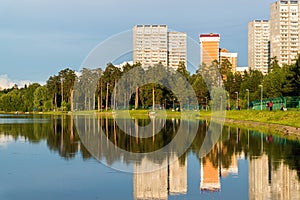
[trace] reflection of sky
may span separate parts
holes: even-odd
[[[29,119],[23,118],[0,118],[0,124],[18,124],[33,123],[46,123],[50,120],[46,119],[37,119],[27,118]]]
[[[0,187],[3,191],[0,194],[0,199],[59,199],[123,199],[133,199],[133,192],[134,188],[133,179],[134,175],[129,173],[122,173],[105,166],[93,159],[83,160],[80,154],[77,154],[74,159],[65,160],[60,157],[57,152],[53,152],[48,149],[46,140],[33,145],[28,142],[22,143],[18,142],[9,144],[9,148],[0,150],[0,157],[1,161],[0,170]],[[187,191],[186,195],[169,195],[168,199],[228,199],[243,199],[247,197],[248,191],[248,160],[239,160],[239,172],[238,177],[229,176],[225,178],[221,178],[221,192],[201,192],[199,187],[200,181],[200,163],[196,155],[190,152],[187,158]],[[18,193],[14,190],[18,187]],[[27,183],[30,179],[30,184]]]

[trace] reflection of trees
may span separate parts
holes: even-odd
[[[9,135],[16,139],[21,136],[31,143],[38,143],[43,140],[47,140],[47,145],[51,151],[58,152],[60,156],[66,159],[70,159],[75,157],[76,153],[81,152],[83,158],[86,159],[91,158],[91,156],[85,148],[81,144],[80,139],[74,128],[72,116],[62,115],[64,116],[55,116],[38,115],[34,116],[17,117],[23,120],[28,120],[28,123],[23,123],[1,124],[0,127],[0,134]],[[15,116],[12,117],[16,118]]]
[[[105,159],[109,165],[115,162],[122,161],[129,164],[132,161],[130,157],[125,157],[121,154],[116,154],[116,148],[108,148],[109,141],[117,147],[132,152],[152,152],[161,148],[170,143],[175,136],[180,126],[183,126],[187,133],[197,131],[197,134],[194,139],[192,144],[186,154],[190,152],[198,156],[209,126],[211,122],[205,121],[193,121],[174,119],[166,120],[165,126],[159,133],[154,135],[149,138],[138,138],[133,135],[125,134],[123,130],[128,133],[136,128],[136,125],[145,126],[149,124],[150,119],[134,119],[134,127],[128,122],[132,119],[124,119],[124,122],[120,128],[114,120],[103,116],[86,122],[89,128],[85,131],[91,134],[85,134],[85,138],[80,138],[75,127],[73,120],[73,116],[64,115],[64,116],[41,115],[29,116],[13,116],[13,118],[19,118],[22,120],[28,120],[28,123],[0,124],[0,134],[5,135],[10,135],[17,140],[21,136],[31,143],[37,143],[43,140],[47,140],[47,144],[50,150],[54,152],[58,152],[60,156],[66,159],[70,159],[74,158],[76,154],[80,153],[83,159],[87,159],[91,158],[91,149],[86,149],[82,142],[92,136],[92,134],[97,134],[97,140],[93,141],[97,154],[93,155],[100,160]],[[296,169],[300,178],[300,159],[298,155],[300,154],[300,142],[288,140],[277,136],[272,136],[272,141],[268,140],[271,135],[264,135],[253,131],[225,126],[222,130],[222,134],[211,152],[205,159],[209,159],[216,167],[220,162],[223,168],[229,168],[231,161],[233,155],[239,155],[243,154],[251,159],[266,153],[272,162],[272,166],[276,169],[281,161],[288,165],[290,169]],[[187,143],[184,139],[171,147],[172,152],[177,152]],[[166,159],[166,154],[155,157],[153,161],[159,163]],[[193,130],[195,123],[199,123],[199,130]],[[155,119],[156,126],[160,123],[159,119]],[[105,134],[99,134],[101,128]],[[138,132],[134,134],[142,134]]]

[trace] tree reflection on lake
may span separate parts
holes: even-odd
[[[133,182],[132,190],[134,199],[167,199],[173,196],[189,196],[191,191],[189,185],[189,173],[200,175],[192,180],[198,180],[198,195],[217,194],[225,195],[224,191],[232,195],[236,192],[235,188],[228,189],[225,184],[227,180],[242,177],[244,168],[241,168],[240,161],[247,161],[247,182],[240,185],[247,184],[248,199],[300,199],[300,186],[299,182],[300,172],[300,143],[267,133],[263,134],[250,130],[225,126],[214,130],[223,131],[209,153],[203,156],[199,153],[205,139],[210,122],[205,120],[189,121],[177,119],[170,119],[166,120],[164,128],[155,134],[158,130],[153,127],[153,136],[146,138],[139,138],[125,133],[131,131],[138,135],[138,126],[146,126],[150,119],[124,119],[121,128],[112,117],[97,116],[92,119],[86,117],[85,135],[80,135],[76,123],[75,116],[69,115],[33,115],[8,115],[0,116],[0,152],[15,141],[23,141],[30,144],[40,144],[43,140],[51,151],[71,163],[76,156],[80,155],[84,161],[96,159],[112,167],[116,164],[131,167]],[[173,145],[169,153],[151,157],[142,153],[155,152],[171,142],[174,138],[180,126],[183,126],[187,133],[191,131],[197,131],[196,136],[188,150],[182,155],[177,154],[177,149],[182,149],[186,141]],[[141,153],[140,157],[133,157],[117,152],[115,148],[135,153]],[[154,124],[164,123],[159,119],[154,119]],[[93,149],[86,146],[87,142],[92,145]],[[193,129],[196,122],[199,129]],[[134,120],[134,127],[129,121]],[[5,123],[4,119],[13,122]],[[110,144],[116,147],[111,149]],[[103,134],[99,134],[101,129]],[[159,168],[159,170],[150,170]],[[198,170],[197,174],[194,168]]]

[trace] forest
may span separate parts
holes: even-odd
[[[0,91],[0,111],[9,112],[73,111],[79,109],[105,111],[114,109],[117,103],[112,100],[116,93],[122,91],[123,98],[128,100],[131,109],[148,109],[154,105],[159,105],[160,108],[171,109],[180,106],[178,97],[169,88],[164,85],[156,83],[150,83],[140,86],[136,83],[144,78],[145,71],[139,63],[131,65],[127,63],[121,69],[115,66],[111,63],[108,63],[104,71],[100,68],[92,69],[83,68],[77,75],[74,70],[67,68],[60,71],[55,75],[50,76],[45,85],[41,85],[36,83],[19,87],[16,84],[14,87]],[[210,66],[201,65],[197,71],[193,74],[187,71],[185,63],[181,62],[176,72],[182,75],[176,80],[178,84],[178,91],[183,94],[187,92],[186,88],[189,84],[195,93],[198,103],[200,109],[210,102],[212,88],[216,87],[220,87],[224,88],[227,94],[228,103],[233,110],[237,101],[237,95],[242,108],[247,108],[247,97],[248,93],[250,102],[261,98],[261,87],[263,84],[263,98],[270,98],[290,96],[300,96],[300,54],[293,64],[280,67],[276,58],[270,58],[269,73],[264,76],[260,71],[254,70],[246,71],[243,73],[232,73],[231,69],[231,65],[229,61],[220,63],[214,60]],[[151,67],[147,70],[147,74],[152,76],[154,81],[163,68],[166,72],[165,76],[170,76],[175,73],[170,69],[159,64]],[[130,86],[123,85],[120,90],[114,90],[115,86],[120,79],[133,69],[134,73],[131,77]],[[126,93],[127,87],[136,88],[133,93]],[[73,99],[76,99],[76,103],[80,102],[84,105],[75,105]]]

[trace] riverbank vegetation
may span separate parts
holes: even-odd
[[[19,88],[16,84],[14,87],[0,91],[0,111],[8,112],[57,111],[74,111],[74,85],[86,86],[81,92],[81,96],[76,96],[83,105],[84,109],[91,110],[106,111],[115,107],[114,103],[111,99],[116,93],[115,86],[117,82],[121,77],[132,69],[137,69],[131,86],[135,87],[135,93],[130,96],[124,93],[124,98],[129,99],[130,109],[148,109],[156,105],[160,109],[166,109],[170,110],[178,108],[193,109],[198,106],[199,110],[210,104],[210,92],[213,87],[217,87],[217,84],[223,86],[227,93],[227,107],[234,109],[239,106],[244,109],[248,106],[247,99],[249,96],[249,101],[259,100],[261,95],[265,98],[270,98],[288,96],[300,96],[300,55],[294,64],[279,67],[276,58],[271,59],[270,68],[270,72],[265,76],[259,71],[252,71],[241,73],[231,73],[231,62],[223,62],[220,66],[215,60],[210,67],[203,65],[193,74],[188,72],[184,63],[180,63],[179,67],[177,70],[182,76],[192,87],[195,92],[198,101],[198,105],[182,105],[178,100],[174,93],[164,86],[152,83],[139,87],[134,85],[139,79],[143,79],[144,70],[139,63],[131,65],[127,64],[121,69],[116,67],[110,63],[106,66],[105,70],[99,69],[88,69],[84,68],[78,73],[68,68],[62,70],[56,75],[50,76],[45,85],[40,85],[35,83]],[[168,69],[160,64],[152,67],[147,71],[153,72],[153,77],[155,77],[156,69],[163,68],[167,71],[172,69]],[[95,88],[90,90],[88,86],[90,82],[95,82]],[[183,84],[185,80],[177,80],[179,85]],[[216,77],[220,78],[224,81],[220,84]],[[221,74],[212,73],[214,68]],[[262,92],[260,85],[264,85]],[[187,92],[182,89],[182,93]],[[75,105],[77,108],[81,105]]]

